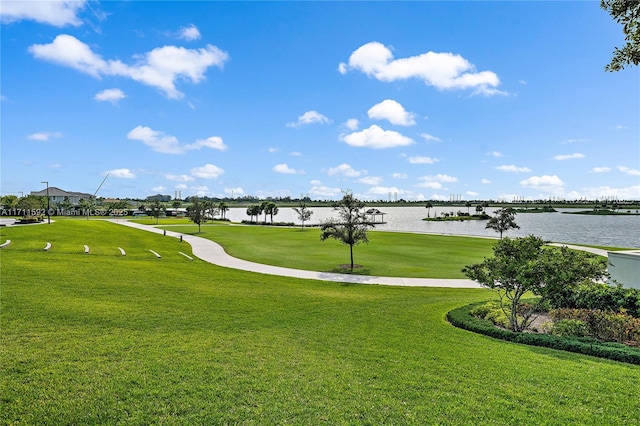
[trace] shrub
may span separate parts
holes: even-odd
[[[601,340],[608,341],[615,341],[621,343],[625,341],[635,341],[640,339],[640,319],[627,314],[624,310],[619,312],[584,309],[558,309],[549,311],[550,316],[558,323],[564,320],[575,320],[583,322],[587,327],[588,335]]]
[[[562,319],[554,324],[552,330],[552,334],[563,337],[585,337],[589,335],[589,328],[585,322],[581,320],[577,319]]]
[[[610,310],[616,312],[625,309],[630,316],[640,317],[640,290],[632,288],[625,288],[621,286],[613,286],[606,284],[583,283],[574,289],[567,289],[550,297],[550,301],[551,307],[556,309],[565,308]]]
[[[447,320],[456,327],[507,341],[562,350],[609,359],[617,361],[640,365],[640,349],[632,348],[628,346],[616,343],[602,343],[592,338],[567,338],[553,335],[532,333],[524,333],[514,332],[498,328],[489,321],[473,316],[470,311],[479,304],[472,304],[455,309],[447,313]]]

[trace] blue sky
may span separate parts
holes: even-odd
[[[94,193],[108,172],[108,177],[98,196],[143,198],[157,193],[210,196],[309,196],[314,199],[337,199],[346,188],[364,200],[403,198],[408,200],[491,199],[568,199],[597,198],[640,199],[640,71],[636,66],[613,74],[604,71],[614,48],[623,44],[622,30],[596,2],[112,2],[12,2],[2,0],[1,53],[1,190],[3,195],[43,189],[42,181],[66,190]]]

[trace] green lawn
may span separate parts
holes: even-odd
[[[371,231],[369,235],[370,243],[354,246],[354,262],[364,268],[355,271],[377,276],[419,277],[438,278],[466,278],[460,271],[465,265],[482,261],[484,257],[492,255],[492,248],[496,240],[479,238]],[[298,228],[252,226],[229,226],[203,225],[198,235],[196,225],[162,227],[162,228],[187,234],[192,234],[218,242],[232,256],[260,263],[293,268],[326,272],[337,270],[340,264],[350,264],[349,247],[334,240],[320,241],[320,231],[316,228],[309,228],[302,231]]]
[[[451,308],[493,297],[488,290],[392,287],[353,285],[283,278],[225,269],[181,256],[178,251],[190,253],[188,245],[177,240],[100,221],[59,220],[52,224],[0,229],[0,240],[12,239],[11,245],[1,250],[0,333],[0,424],[417,424],[589,424],[596,425],[637,424],[640,417],[640,367],[542,348],[534,348],[496,340],[451,327],[443,318]],[[49,253],[42,250],[47,241],[53,244]],[[91,247],[91,254],[83,254],[84,243]],[[163,259],[158,259],[147,250],[159,251]],[[121,257],[118,246],[128,251]]]

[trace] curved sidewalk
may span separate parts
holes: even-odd
[[[228,255],[220,245],[210,240],[200,237],[178,233],[173,231],[166,231],[167,236],[178,238],[182,236],[183,240],[191,245],[193,254],[200,259],[219,266],[265,274],[307,279],[358,284],[373,284],[397,286],[428,287],[471,288],[484,288],[473,280],[459,279],[406,278],[398,277],[385,277],[328,273],[287,268],[268,265],[242,260]],[[120,221],[116,219],[111,222],[163,235],[165,231],[150,225],[144,225],[126,221]]]

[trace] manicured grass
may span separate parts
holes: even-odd
[[[452,327],[443,318],[453,308],[493,297],[488,290],[471,290],[350,285],[275,277],[220,268],[198,260],[189,261],[176,252],[191,253],[186,242],[99,221],[66,220],[47,225],[0,229],[0,240],[11,239],[13,243],[0,251],[2,279],[0,303],[1,336],[0,391],[2,424],[315,424],[635,424],[640,416],[640,368],[584,356],[503,342]],[[47,240],[53,243],[50,253],[41,250]],[[83,254],[83,243],[91,246],[91,254]],[[127,256],[121,256],[115,247],[127,249]],[[163,254],[158,260],[147,249]]]
[[[490,256],[496,240],[490,239],[373,231],[369,235],[370,244],[361,244],[354,247],[354,262],[364,267],[370,275],[387,276],[443,278],[466,278],[460,271],[462,267],[470,263],[479,262],[486,256]],[[303,231],[299,228],[248,226],[202,226],[202,232],[197,234],[197,226],[190,226],[165,228],[188,234],[195,234],[201,237],[210,239],[221,244],[230,255],[255,262],[279,266],[326,272],[335,270],[340,264],[350,264],[349,247],[334,240],[320,241],[320,231],[314,227]]]

